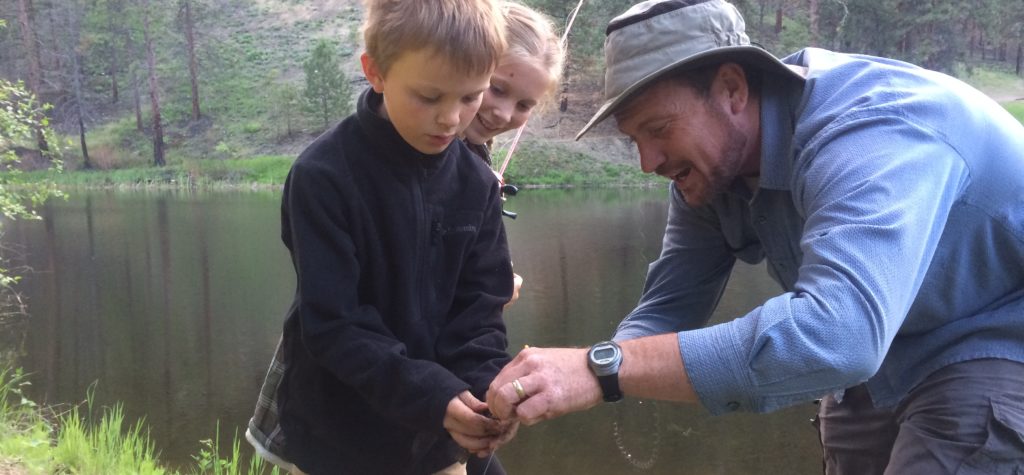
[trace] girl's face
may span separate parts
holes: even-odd
[[[490,86],[484,94],[481,106],[476,116],[465,131],[465,137],[470,143],[483,144],[499,134],[519,127],[527,121],[533,109],[549,90],[550,80],[545,70],[534,62],[518,58],[505,57],[491,77]]]

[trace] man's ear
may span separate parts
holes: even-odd
[[[727,101],[729,109],[733,114],[738,113],[746,107],[749,100],[750,91],[745,72],[742,66],[736,63],[723,63],[719,68],[712,85],[712,92],[715,97],[719,97]]]
[[[360,59],[364,75],[373,88],[376,93],[383,93],[383,82],[384,78],[382,72],[373,58],[364,52],[360,57]]]

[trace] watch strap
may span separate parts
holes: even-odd
[[[620,388],[617,373],[603,376],[597,376],[597,378],[603,394],[603,400],[606,402],[616,402],[622,399],[623,395]]]

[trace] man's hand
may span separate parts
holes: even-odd
[[[531,425],[569,413],[591,408],[601,402],[601,391],[596,378],[587,366],[586,357],[587,349],[556,349],[526,348],[510,363],[503,369],[490,385],[487,395],[487,404],[495,418],[503,420],[518,420],[527,425]],[[516,389],[516,380],[521,388],[522,394]]]
[[[472,453],[481,457],[488,455],[499,446],[509,441],[515,434],[516,424],[509,422],[502,422],[486,415],[488,405],[474,397],[469,391],[464,391],[450,401],[448,405],[443,423],[444,427],[458,444]]]

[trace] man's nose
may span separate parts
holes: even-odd
[[[643,146],[638,142],[637,146],[640,157],[640,164],[641,168],[644,173],[653,173],[659,166],[665,162],[664,155],[654,148]]]

